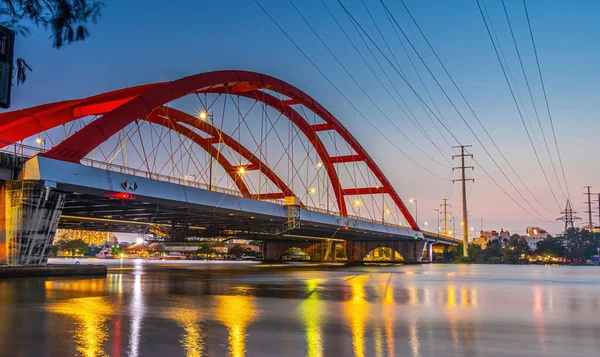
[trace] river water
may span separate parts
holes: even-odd
[[[120,261],[92,261],[110,265],[107,278],[37,278],[0,281],[0,356],[312,356],[591,356],[600,351],[600,267],[456,265],[429,265],[350,267],[323,265],[267,265],[251,262],[198,262]]]

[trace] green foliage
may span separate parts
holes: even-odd
[[[547,256],[561,258],[565,258],[566,261],[574,263],[583,263],[594,255],[598,254],[598,248],[600,248],[600,233],[595,233],[585,230],[575,228],[567,230],[564,235],[556,237],[551,236],[537,243],[537,250],[534,252],[540,256]],[[517,235],[513,235],[509,239],[504,241],[504,248],[499,240],[493,240],[488,242],[486,249],[483,249],[473,244],[468,245],[468,258],[462,258],[462,244],[458,244],[454,254],[449,252],[445,258],[451,261],[461,263],[494,263],[517,264],[526,260],[531,253],[526,239]]]
[[[154,250],[157,252],[164,252],[165,250],[165,245],[161,243],[160,243],[155,246],[154,245]]]
[[[65,243],[64,250],[72,251],[70,252],[73,254],[82,255],[88,252],[89,248],[89,245],[84,241],[80,239],[76,239],[78,240],[72,240]]]
[[[335,248],[335,255],[336,259],[346,259],[346,253],[344,249],[343,245],[336,245]]]
[[[60,247],[57,245],[52,245],[50,248],[50,255],[55,257],[57,256],[59,251],[60,251]]]
[[[201,255],[208,255],[217,254],[217,251],[212,248],[208,245],[203,245],[198,248],[197,253]]]
[[[565,257],[567,252],[565,247],[563,237],[550,237],[539,242],[535,245],[537,246],[536,252],[540,255],[544,255],[554,257]]]
[[[493,241],[489,241],[487,245],[485,250],[483,250],[484,256],[484,260],[487,262],[496,264],[501,262],[502,254],[503,256],[502,246],[499,240],[491,240]]]
[[[245,254],[252,255],[254,255],[254,251],[245,248],[240,245],[236,245],[228,250],[228,254],[232,255],[236,257],[240,257]]]
[[[116,244],[111,246],[111,254],[114,256],[119,255],[122,251],[122,247],[120,245]]]

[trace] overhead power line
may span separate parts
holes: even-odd
[[[285,36],[321,75],[350,105],[364,120],[398,151],[416,165],[428,173],[437,178],[446,181],[447,179],[436,174],[420,164],[401,149],[391,140],[361,112],[337,86],[333,82],[292,38],[260,3],[258,0],[253,0]]]
[[[292,0],[288,0],[291,5],[307,25],[309,28],[339,65],[366,97],[387,120],[400,134],[423,154],[430,159],[439,165],[445,167],[449,168],[451,167],[441,163],[432,157],[423,150],[400,129],[372,98],[343,64],[318,33],[302,13],[295,5]],[[442,155],[444,154],[430,137],[422,130],[423,135],[439,150]],[[419,129],[419,126],[407,115],[410,121]],[[390,92],[384,87],[392,99],[394,99]],[[399,108],[403,110],[401,106],[396,102]]]
[[[510,19],[508,12],[506,7],[505,0],[502,0],[502,4],[509,28],[514,46],[516,51],[520,66],[527,88],[529,95],[540,130],[547,153],[548,151],[549,158],[554,174],[559,186],[563,198],[566,198],[565,194],[562,187],[554,162],[551,151],[550,151],[546,137],[537,108],[532,92],[528,77],[526,73],[522,59]]]
[[[539,201],[524,182],[504,154],[486,128],[463,93],[439,56],[431,43],[406,5],[403,0],[399,0],[405,10],[430,49],[438,62],[446,74],[473,116],[481,127],[488,138],[512,172],[528,193],[532,196],[535,201],[547,211],[551,213],[553,212]],[[481,145],[494,164],[523,200],[535,211],[535,209],[524,196],[512,183],[482,142],[455,106],[453,106],[465,124]],[[408,37],[404,32],[383,1],[380,0],[381,3],[394,20],[394,21],[417,55],[448,99],[452,104],[452,102],[435,77]]]
[[[382,4],[388,13],[389,13],[401,32],[426,68],[445,96],[462,120],[503,175],[519,195],[531,208],[539,216],[535,216],[526,209],[523,210],[533,217],[543,221],[547,221],[522,194],[505,174],[486,147],[468,123],[460,111],[439,82],[427,64],[420,55],[410,40],[384,3],[381,1]],[[357,24],[357,25],[378,51],[387,61],[400,77],[414,93],[417,98],[422,102],[431,113],[449,133],[457,143],[461,144],[457,137],[440,119],[420,96],[412,86],[391,61],[376,43],[368,34],[360,24],[342,3],[338,0],[338,2],[352,22]],[[446,69],[441,60],[429,42],[427,41],[430,47],[444,68],[446,73],[450,78],[475,116],[476,115],[468,102]],[[485,169],[481,170],[510,198],[520,207],[524,208],[504,189],[498,183]],[[421,35],[425,37],[420,28]]]
[[[528,24],[529,31],[536,60],[537,67],[540,80],[544,96],[547,111],[550,122],[557,153],[559,159],[559,163],[561,167],[562,174],[566,189],[568,198],[571,198],[562,160],[558,143],[552,117],[544,82],[539,61],[539,58],[530,20],[529,14],[525,0],[523,0],[523,3]]]
[[[485,17],[480,0],[476,0],[478,7],[480,13],[487,31],[489,37],[492,44],[503,74],[509,88],[510,93],[516,107],[519,116],[523,125],[529,141],[534,152],[536,159],[544,177],[550,191],[556,203],[558,208],[560,209],[560,205],[542,164],[532,139],[531,135],[527,126],[524,119],[523,114],[519,106],[516,98],[515,93],[510,83],[504,64],[502,63],[498,49],[492,35],[488,22]]]

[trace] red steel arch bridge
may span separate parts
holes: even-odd
[[[0,148],[3,152],[1,163],[4,237],[0,237],[0,263],[19,264],[38,264],[46,261],[51,240],[57,228],[104,230],[145,234],[155,239],[191,239],[205,237],[249,237],[266,241],[266,255],[273,258],[290,245],[301,246],[326,260],[332,258],[332,245],[343,242],[348,259],[359,260],[374,247],[385,246],[394,249],[406,260],[420,261],[424,247],[432,247],[427,243],[456,244],[455,239],[421,231],[398,193],[372,158],[339,119],[310,96],[291,84],[264,74],[238,70],[227,70],[197,74],[177,80],[122,89],[83,98],[52,103],[0,114]]]

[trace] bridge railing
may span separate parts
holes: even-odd
[[[214,185],[210,186],[204,183],[196,181],[178,177],[155,173],[143,170],[97,160],[86,158],[82,158],[81,163],[88,166],[104,169],[129,175],[162,181],[212,191],[240,197],[244,197],[242,193],[238,191]],[[38,154],[47,151],[42,146],[38,147],[19,143],[0,141],[8,145],[1,149],[0,152],[5,152],[27,158],[30,158]],[[405,229],[409,227],[379,220],[353,215],[348,215],[346,219],[352,219],[377,224],[381,224],[386,226]],[[305,206],[304,209],[311,211],[334,215],[339,215],[338,211],[329,210],[315,207]],[[283,200],[277,199],[261,199],[261,201],[271,202],[279,205],[283,205]]]

